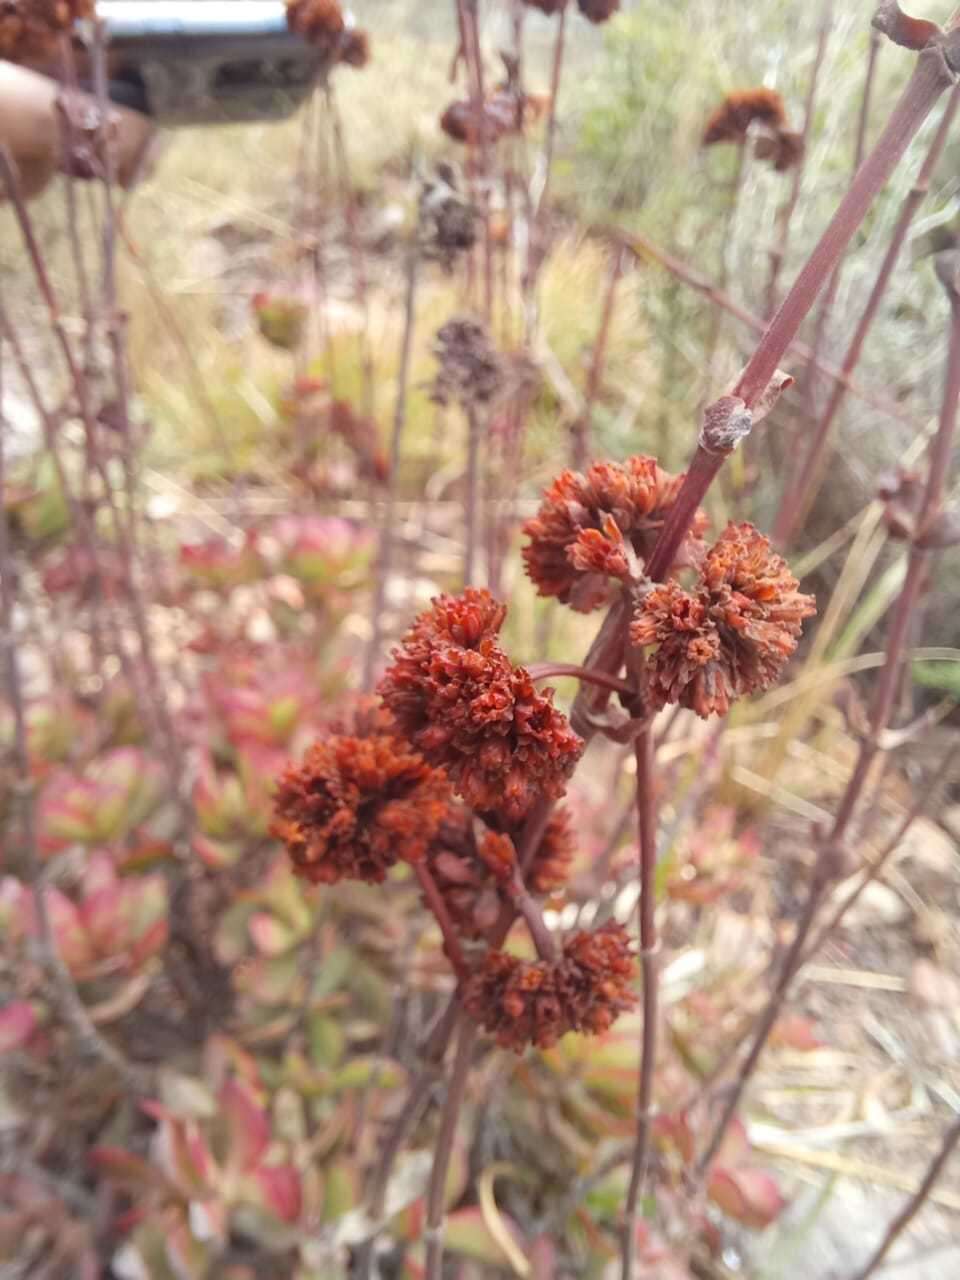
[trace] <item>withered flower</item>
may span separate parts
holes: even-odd
[[[438,331],[434,346],[434,354],[440,366],[432,388],[432,399],[443,406],[453,401],[465,408],[485,406],[497,397],[503,384],[503,371],[501,359],[486,328],[479,322],[468,317],[457,317],[446,322]]]
[[[360,70],[369,63],[371,55],[370,40],[369,34],[364,30],[356,28],[349,28],[342,37],[339,50],[339,61]]]
[[[785,129],[780,129],[776,133],[758,138],[755,147],[755,154],[760,159],[769,160],[773,168],[778,172],[786,172],[799,164],[804,154],[805,146],[802,134]]]
[[[797,592],[798,584],[785,561],[771,549],[769,541],[749,524],[730,524],[705,558],[695,590],[688,593],[673,581],[657,585],[643,598],[630,629],[634,644],[658,646],[649,664],[650,694],[655,707],[675,702],[706,718],[712,714],[724,714],[735,699],[773,686],[798,643],[803,619],[815,613],[815,599]]]
[[[287,21],[289,28],[319,50],[324,56],[331,57],[337,53],[346,28],[346,22],[339,0],[287,0]]]
[[[374,733],[367,737],[333,736],[313,744],[300,765],[290,765],[278,781],[272,833],[285,843],[295,874],[313,882],[331,884],[348,877],[378,884],[398,861],[414,862],[423,857],[438,830],[449,803],[449,786],[442,771],[431,767],[397,736]]]
[[[762,87],[731,91],[708,118],[702,136],[702,146],[708,146],[727,142],[742,143],[745,139],[752,123],[759,123],[776,132],[786,127],[786,114],[782,97],[774,90]]]
[[[377,484],[385,484],[389,477],[389,463],[380,445],[378,425],[375,420],[360,413],[347,401],[334,399],[330,404],[329,425],[333,433],[340,437],[353,453],[361,476]]]
[[[579,932],[565,943],[559,960],[552,964],[544,961],[529,962],[502,951],[489,951],[479,969],[468,978],[463,988],[463,1004],[467,1012],[497,1039],[499,1046],[521,1052],[530,1045],[548,1049],[570,1030],[599,1035],[609,1030],[616,1018],[636,1002],[632,988],[635,966],[628,935],[621,925],[610,923],[593,932]]]
[[[395,652],[378,690],[401,730],[430,763],[446,768],[455,790],[478,812],[498,813],[510,821],[519,821],[538,797],[561,795],[584,745],[552,702],[552,691],[538,692],[525,668],[513,666],[497,640],[506,610],[487,591],[469,588],[459,597],[441,596],[420,616]]]
[[[620,8],[620,0],[576,0],[581,14],[594,24],[601,24],[609,20]]]
[[[57,37],[83,18],[93,17],[95,0],[0,0],[0,58],[13,62],[36,61],[49,57],[55,52]]]
[[[460,192],[457,172],[452,165],[440,163],[433,176],[422,183],[419,204],[419,228],[420,248],[426,257],[441,262],[447,270],[451,270],[458,255],[471,249],[476,242],[479,211]]]
[[[584,613],[605,605],[611,595],[611,578],[628,579],[631,572],[630,553],[642,562],[647,558],[682,485],[683,475],[673,475],[661,469],[654,458],[638,455],[621,462],[595,462],[585,474],[565,470],[546,491],[538,513],[522,527],[531,542],[522,550],[527,572],[541,596],[556,598]],[[677,567],[697,562],[707,517],[699,512],[678,558]]]
[[[426,856],[433,879],[444,899],[457,932],[464,938],[479,939],[496,923],[504,900],[498,886],[509,877],[516,859],[515,845],[508,836],[485,828],[464,805],[452,803]],[[569,811],[561,806],[553,813],[529,868],[524,877],[527,889],[536,896],[556,893],[566,884],[574,854],[574,843]]]

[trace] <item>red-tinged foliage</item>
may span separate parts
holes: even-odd
[[[498,636],[506,611],[487,591],[470,588],[459,597],[439,596],[406,635],[378,689],[400,730],[428,760],[446,770],[457,793],[480,813],[500,813],[510,821],[520,821],[539,796],[560,796],[582,750],[582,742],[552,704],[550,691],[538,692],[524,667],[515,667],[500,647]]]
[[[683,483],[683,475],[673,475],[661,469],[654,458],[639,455],[622,462],[595,462],[585,474],[565,470],[545,492],[538,514],[522,527],[530,542],[522,549],[526,570],[541,596],[556,598],[581,612],[593,611],[611,600],[618,580],[629,579],[633,571],[632,555],[642,565],[649,554]],[[697,562],[702,553],[702,534],[706,526],[706,516],[699,512],[692,523],[691,533],[678,558],[677,567]]]
[[[785,561],[771,549],[769,541],[750,524],[730,524],[704,559],[695,591],[686,591],[674,581],[656,585],[642,598],[630,630],[634,644],[657,647],[649,663],[651,703],[658,708],[672,702],[691,709],[703,718],[725,714],[735,699],[772,687],[797,647],[803,620],[816,612],[814,598],[800,593]]]
[[[82,774],[64,769],[53,771],[44,783],[38,802],[38,824],[41,847],[46,854],[53,854],[75,844],[90,846],[109,846],[125,839],[151,816],[166,798],[164,773],[160,765],[135,748],[116,748],[95,759]]]
[[[682,842],[667,864],[665,891],[669,898],[699,906],[709,905],[734,892],[743,882],[760,851],[759,837],[754,831],[735,832],[736,812],[730,808],[714,807],[707,811],[693,832]]]
[[[26,1048],[36,1032],[38,1027],[37,1013],[34,1005],[27,1001],[17,1000],[0,1009],[0,1056],[15,1050]]]
[[[714,1166],[708,1177],[707,1190],[710,1199],[727,1215],[743,1225],[756,1229],[763,1229],[775,1222],[786,1206],[786,1202],[773,1176],[765,1171],[752,1167],[738,1167]]]

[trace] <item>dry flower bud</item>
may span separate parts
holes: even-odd
[[[423,180],[419,203],[419,230],[421,250],[427,258],[439,261],[450,271],[458,254],[471,250],[477,239],[478,210],[460,193],[458,176],[452,165],[440,163],[433,178]]]
[[[522,550],[527,572],[541,596],[554,597],[584,613],[607,604],[611,594],[611,580],[630,577],[632,556],[643,562],[649,554],[684,480],[661,469],[654,458],[640,455],[621,462],[594,463],[585,474],[565,470],[546,491],[537,515],[525,523],[523,530],[531,542]],[[707,517],[698,511],[677,562],[677,567],[698,562]]]
[[[813,597],[801,595],[785,561],[772,550],[768,541],[749,524],[730,524],[706,556],[696,588],[690,593],[674,582],[655,585],[640,603],[630,631],[634,644],[657,647],[648,664],[650,701],[656,709],[673,702],[693,710],[701,717],[726,713],[735,698],[764,690],[773,685],[798,644],[802,620],[816,612]]]
[[[459,317],[446,322],[437,333],[434,352],[440,367],[432,388],[432,399],[443,406],[454,401],[465,407],[477,407],[487,405],[497,397],[503,385],[503,371],[500,357],[486,328],[479,322],[468,317]]]
[[[500,813],[509,821],[520,821],[538,797],[561,795],[584,745],[552,702],[552,691],[537,691],[526,669],[514,666],[499,645],[498,634],[507,610],[486,591],[470,588],[458,597],[440,596],[419,618],[398,647],[378,689],[400,729],[429,762],[445,768],[457,793],[481,813]]]
[[[584,17],[594,24],[601,24],[609,20],[620,8],[620,0],[577,0],[579,10]]]
[[[758,138],[755,145],[755,154],[758,159],[769,160],[773,168],[778,172],[785,172],[797,166],[802,159],[805,151],[805,145],[802,134],[785,129],[780,129],[776,133]]]
[[[776,91],[762,87],[750,89],[733,91],[728,94],[707,120],[702,137],[702,146],[708,146],[728,142],[742,143],[746,139],[750,126],[757,122],[776,132],[786,127],[786,114],[782,98]]]
[[[599,1035],[607,1032],[618,1016],[636,1003],[632,988],[635,966],[628,936],[621,925],[610,923],[593,932],[580,932],[565,942],[560,959],[553,963],[542,961],[528,962],[503,951],[489,951],[479,969],[467,979],[462,993],[465,1010],[496,1038],[499,1045],[519,1053],[531,1045],[548,1049],[570,1030]]]
[[[720,397],[705,408],[698,441],[702,449],[713,454],[730,454],[750,432],[754,417],[741,398],[731,395]]]
[[[414,862],[423,857],[437,832],[449,802],[449,786],[442,770],[432,768],[400,739],[391,735],[374,733],[367,737],[333,736],[316,742],[299,765],[290,765],[279,780],[275,800],[275,818],[271,831],[285,844],[296,875],[316,883],[334,883],[346,877],[378,884],[398,861]]]

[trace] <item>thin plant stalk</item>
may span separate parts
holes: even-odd
[[[464,579],[465,586],[475,585],[480,536],[479,517],[479,502],[481,429],[479,415],[474,404],[466,404],[465,409],[467,424],[467,462],[466,466]]]
[[[612,228],[600,228],[600,234],[621,244],[641,262],[654,261],[676,278],[708,299],[758,335],[767,330],[765,322],[745,308],[682,260],[662,249],[645,235],[634,231],[628,233]],[[841,382],[848,392],[891,419],[917,431],[918,426],[893,399],[864,386],[822,358],[816,358],[808,345],[795,338],[787,345],[789,354],[835,382]],[[667,456],[662,448],[660,456]]]
[[[466,1015],[461,1015],[457,1028],[457,1044],[435,1150],[427,1196],[425,1280],[442,1280],[443,1260],[443,1223],[446,1181],[454,1146],[457,1126],[466,1091],[473,1052],[479,1029]]]
[[[867,65],[858,118],[852,169],[854,174],[862,162],[866,140],[880,40],[879,32],[872,28],[868,49]],[[842,268],[842,258],[832,272],[819,306],[814,334],[813,349],[815,357],[820,355],[827,333],[829,320],[839,287]],[[805,397],[810,410],[815,412],[816,400],[816,378],[810,377],[805,388]]]
[[[893,712],[910,620],[922,584],[930,552],[913,541],[906,573],[892,616],[885,647],[885,656],[869,717],[869,725],[831,827],[820,841],[807,899],[790,948],[780,970],[778,981],[754,1032],[748,1052],[727,1097],[721,1116],[696,1167],[697,1177],[702,1177],[716,1154],[784,1004],[789,987],[804,963],[814,919],[842,863],[843,843],[854,816],[873,761],[881,747],[881,736]],[[950,301],[950,332],[943,394],[938,429],[929,446],[926,482],[917,517],[917,529],[921,534],[940,512],[955,435],[960,389],[960,295],[957,278],[960,253],[941,254],[937,267]]]
[[[370,636],[364,664],[363,687],[369,691],[373,687],[383,642],[384,624],[383,617],[392,565],[395,535],[397,485],[403,435],[406,421],[409,380],[416,315],[416,297],[420,258],[419,221],[412,234],[407,257],[404,309],[404,324],[398,373],[389,458],[389,470],[380,533],[371,610]]]
[[[727,416],[712,434],[705,429],[674,506],[665,521],[648,564],[648,575],[656,581],[674,560],[694,514],[736,443],[725,444],[726,432],[734,425],[728,416],[735,411],[749,415],[761,406],[776,376],[780,362],[829,275],[872,204],[905,153],[911,141],[944,90],[954,84],[955,77],[940,44],[930,44],[918,54],[914,71],[874,148],[854,176],[851,186],[744,368],[724,408]],[[960,43],[960,31],[943,37],[951,45]]]
[[[935,790],[947,774],[960,750],[960,746],[954,746],[943,755],[938,766],[927,785],[916,798],[879,854],[865,866],[857,884],[853,886],[837,905],[810,941],[803,958],[804,965],[819,951],[829,937],[834,934],[870,884],[877,880],[913,825],[923,813]]]
[[[583,408],[571,428],[572,451],[571,455],[573,469],[580,471],[586,467],[591,448],[592,413],[600,390],[606,359],[611,325],[614,313],[617,291],[623,272],[625,255],[622,247],[617,247],[613,254],[603,298],[600,321],[591,356],[586,385]]]
[[[638,1206],[648,1175],[653,1114],[653,1089],[656,1059],[658,1010],[658,943],[655,913],[656,833],[655,782],[655,764],[652,726],[648,723],[643,727],[635,742],[636,776],[636,803],[638,827],[639,879],[638,914],[642,979],[642,1001],[643,1023],[638,1082],[636,1131],[630,1180],[626,1197],[621,1270],[623,1280],[632,1280],[638,1220]]]
[[[13,790],[19,802],[19,813],[27,878],[33,889],[38,929],[38,946],[43,966],[49,978],[55,1002],[79,1049],[109,1066],[131,1092],[139,1092],[143,1084],[140,1072],[100,1034],[79,997],[71,975],[60,952],[53,925],[41,861],[36,820],[35,785],[30,764],[25,706],[18,655],[14,590],[15,573],[12,560],[7,513],[4,504],[0,502],[0,647],[3,659],[2,675],[13,717],[13,755],[16,778]],[[6,478],[5,423],[0,417],[0,493],[5,492]],[[2,367],[0,363],[0,404],[2,400]]]
[[[868,1280],[877,1272],[893,1245],[923,1206],[960,1141],[960,1115],[956,1115],[945,1131],[939,1150],[931,1162],[919,1186],[890,1224],[878,1246],[865,1265],[852,1276],[850,1280]]]
[[[833,20],[834,0],[824,0],[818,31],[816,48],[807,87],[801,136],[803,145],[799,162],[794,168],[790,192],[778,219],[776,246],[771,253],[769,274],[766,292],[765,316],[769,319],[776,311],[779,280],[788,249],[792,219],[798,202],[804,174],[806,156],[811,134],[818,85],[824,62],[830,30]]]
[[[488,326],[492,323],[494,300],[493,249],[490,219],[491,142],[486,119],[483,59],[480,43],[478,14],[479,0],[457,0],[462,13],[462,27],[464,35],[464,47],[474,118],[478,136],[478,158],[480,207],[483,232],[483,315]]]
[[[960,103],[960,86],[955,86],[950,95],[937,130],[917,177],[906,197],[865,308],[858,322],[843,361],[841,371],[847,380],[857,368],[865,343],[905,243],[909,228],[919,208],[929,191],[931,179],[938,164]],[[780,546],[789,546],[807,512],[823,468],[831,428],[845,400],[850,384],[845,380],[838,380],[816,428],[794,483],[786,485],[774,526],[773,539]]]

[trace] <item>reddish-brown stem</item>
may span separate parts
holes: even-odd
[[[603,299],[600,322],[594,343],[588,372],[582,411],[578,416],[571,429],[572,449],[572,467],[577,470],[582,470],[586,467],[591,449],[592,415],[602,381],[607,351],[610,328],[613,316],[618,286],[622,275],[625,255],[621,246],[614,251]]]
[[[535,946],[540,959],[552,963],[557,959],[558,951],[556,940],[546,925],[539,907],[530,895],[524,883],[518,866],[515,866],[511,877],[505,886],[506,895],[518,914],[524,920]]]
[[[384,625],[383,616],[392,564],[397,486],[403,434],[406,420],[407,400],[415,322],[415,308],[419,261],[419,225],[413,233],[408,251],[405,294],[405,314],[399,367],[396,382],[396,395],[389,458],[389,471],[381,526],[371,610],[370,636],[364,664],[363,687],[368,690],[372,689],[381,653]]]
[[[915,68],[880,137],[856,174],[847,193],[767,329],[737,382],[734,392],[751,410],[761,400],[782,358],[830,273],[862,221],[877,194],[881,190],[903,156],[911,141],[944,90],[952,85],[954,78],[941,47],[930,45],[918,54]]]
[[[488,325],[492,323],[494,282],[493,267],[493,249],[490,219],[491,142],[486,119],[483,59],[479,35],[478,0],[460,0],[465,10],[464,24],[468,72],[471,80],[471,95],[478,136],[480,203],[483,238],[484,317]]]
[[[803,957],[804,965],[821,948],[829,937],[835,933],[868,886],[880,876],[891,858],[895,854],[912,825],[923,812],[937,786],[941,783],[957,756],[960,746],[955,746],[944,754],[931,779],[904,816],[893,834],[876,857],[865,867],[856,885],[852,887],[838,904],[810,941]]]
[[[444,951],[458,979],[462,979],[467,973],[467,966],[459,939],[443,898],[429,869],[422,859],[413,864],[414,871],[428,905],[436,920],[444,941]]]
[[[425,1280],[442,1280],[443,1250],[442,1234],[446,1180],[454,1145],[457,1125],[466,1091],[473,1050],[478,1032],[477,1026],[465,1015],[461,1015],[458,1024],[456,1049],[436,1144],[427,1197]]]
[[[915,69],[875,147],[857,172],[848,191],[738,379],[732,393],[750,412],[760,405],[784,355],[827,278],[876,197],[942,92],[955,81],[941,46],[931,44],[918,55]],[[714,451],[700,442],[677,499],[662,529],[648,565],[648,572],[655,580],[661,577],[675,558],[694,514],[728,454]]]
[[[656,1057],[658,1009],[658,944],[655,914],[656,832],[655,765],[652,728],[648,725],[641,730],[635,744],[636,772],[636,804],[638,828],[638,917],[642,979],[643,1023],[637,1101],[636,1131],[630,1180],[626,1199],[622,1254],[622,1280],[632,1280],[638,1219],[638,1205],[648,1173],[653,1112],[653,1091]]]
[[[694,1180],[699,1183],[709,1170],[740,1104],[744,1092],[782,1010],[789,986],[799,969],[816,913],[832,876],[833,860],[832,851],[825,845],[820,852],[807,899],[797,924],[794,938],[781,965],[777,980],[753,1033],[749,1050],[727,1095],[719,1118],[695,1167]]]
[[[816,48],[807,88],[801,134],[803,144],[800,160],[794,168],[789,196],[779,215],[777,225],[778,241],[770,256],[770,272],[767,284],[765,314],[768,320],[776,310],[779,280],[788,248],[792,218],[798,202],[805,169],[807,149],[809,144],[819,77],[823,66],[829,34],[833,19],[834,0],[824,0],[818,31]]]
[[[663,250],[647,237],[637,232],[627,233],[614,228],[605,227],[594,230],[605,238],[622,244],[640,261],[652,260],[683,282],[704,296],[759,335],[766,329],[765,322],[741,306],[683,261]],[[865,387],[833,365],[821,359],[815,359],[809,346],[795,339],[789,343],[788,350],[791,355],[832,380],[842,382],[848,392],[893,420],[917,430],[918,426],[893,399]]]
[[[479,416],[475,405],[467,404],[464,409],[467,421],[467,458],[465,478],[465,527],[464,586],[476,585],[477,557],[480,532],[479,523],[479,463],[481,436]]]
[[[352,181],[349,157],[345,140],[341,116],[332,84],[328,79],[325,89],[326,108],[331,125],[334,150],[349,249],[353,266],[355,296],[363,316],[363,326],[360,338],[360,350],[363,379],[362,404],[364,413],[369,419],[374,409],[374,364],[370,341],[370,314],[367,272],[358,223],[357,198]]]
[[[930,182],[940,158],[960,102],[960,86],[954,86],[932,143],[914,184],[906,197],[865,308],[860,318],[844,358],[841,371],[845,379],[836,382],[831,396],[818,423],[794,483],[786,484],[773,531],[773,539],[779,545],[788,546],[805,516],[823,468],[830,431],[849,389],[849,379],[859,362],[865,341],[872,326],[905,243],[908,230],[918,209],[929,191]]]
[[[873,29],[869,43],[865,78],[858,117],[852,169],[854,174],[863,160],[880,39],[879,33]],[[814,334],[813,349],[815,357],[819,357],[827,334],[830,315],[838,292],[842,268],[842,258],[832,272],[819,306]],[[816,378],[810,377],[805,388],[805,399],[812,412],[816,410]]]
[[[593,669],[575,664],[544,662],[528,664],[527,669],[532,679],[536,681],[567,676],[573,677],[602,689],[629,695],[635,692],[629,682],[607,672]]]
[[[0,501],[0,654],[2,658],[2,678],[13,719],[13,757],[16,776],[13,790],[18,802],[27,879],[32,886],[37,918],[40,956],[59,1012],[81,1051],[97,1058],[114,1070],[129,1090],[137,1093],[144,1084],[139,1071],[98,1032],[78,994],[71,975],[61,955],[53,925],[42,868],[36,821],[35,786],[29,755],[26,717],[15,627],[14,569],[12,562],[6,506]],[[5,423],[0,419],[0,493],[5,492],[6,476]],[[2,367],[0,363],[0,405],[2,401]]]
[[[956,1115],[944,1134],[939,1151],[931,1162],[918,1188],[889,1225],[880,1243],[865,1265],[850,1280],[867,1280],[876,1273],[892,1246],[924,1204],[960,1140],[960,1115]]]
[[[776,986],[754,1032],[751,1045],[711,1139],[696,1168],[701,1178],[715,1155],[784,1004],[789,986],[802,966],[815,916],[841,862],[843,842],[856,810],[870,767],[880,748],[881,735],[893,711],[909,623],[930,552],[912,546],[906,574],[895,608],[886,641],[885,657],[871,709],[868,729],[831,827],[820,842],[807,902]],[[960,253],[941,254],[937,266],[949,297],[951,319],[944,388],[938,429],[929,447],[927,477],[916,526],[921,531],[940,510],[955,435],[960,385],[960,298],[955,271],[960,263]]]
[[[559,94],[563,68],[566,28],[566,5],[559,12],[551,69],[551,77],[543,161],[544,167],[543,182],[537,206],[537,221],[540,222],[546,210],[552,174],[557,128]]]

